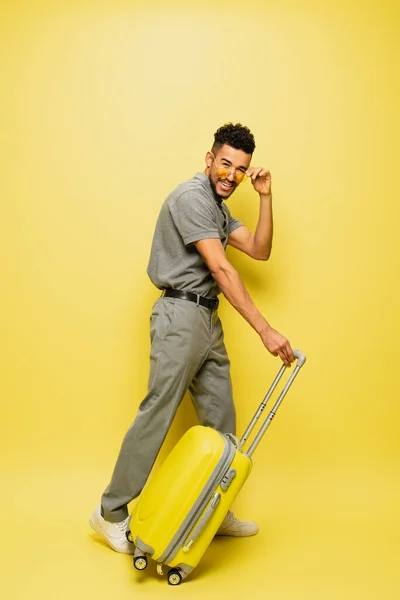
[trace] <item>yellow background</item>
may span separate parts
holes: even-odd
[[[38,2],[1,3],[1,204],[0,243],[2,275],[1,310],[1,587],[4,598],[102,598],[221,597],[288,599],[394,599],[399,597],[399,395],[398,374],[399,316],[398,172],[399,102],[399,11],[394,2],[247,1],[161,2],[148,1]],[[275,236],[272,258],[259,264],[231,249],[229,254],[258,307],[273,325],[309,356],[306,364],[254,458],[255,468],[235,507],[238,516],[257,520],[260,534],[247,540],[215,540],[193,576],[177,591],[155,576],[154,569],[141,575],[134,571],[129,557],[108,551],[86,523],[109,479],[121,440],[147,388],[150,307],[157,294],[145,274],[153,230],[162,201],[172,188],[201,169],[215,130],[226,121],[240,121],[253,129],[257,145],[252,164],[269,167],[273,177]],[[231,365],[240,433],[248,422],[279,366],[246,323],[224,300],[221,307]],[[248,182],[228,201],[232,214],[254,228],[258,213],[258,199]],[[187,398],[177,416],[160,458],[196,418]]]

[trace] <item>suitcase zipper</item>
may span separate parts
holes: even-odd
[[[224,439],[225,446],[223,454],[220,460],[198,498],[195,502],[181,526],[163,553],[157,560],[158,563],[163,563],[167,564],[172,560],[194,526],[199,514],[201,514],[211,498],[216,486],[220,481],[226,470],[231,463],[235,455],[236,449],[232,442],[220,433]]]

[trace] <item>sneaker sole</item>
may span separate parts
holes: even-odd
[[[250,537],[255,535],[259,532],[257,531],[259,530],[251,532],[235,533],[228,533],[230,532],[224,533],[220,533],[218,532],[214,535],[221,537]]]
[[[94,520],[90,516],[89,523],[93,530],[101,536],[113,550],[119,553],[130,554],[134,554],[135,549],[133,543],[132,545],[132,549],[128,547],[127,551],[123,550],[120,548],[114,545],[111,541],[104,533]],[[128,540],[127,543],[129,543]]]

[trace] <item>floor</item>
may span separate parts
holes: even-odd
[[[2,478],[11,492],[5,499],[1,516],[2,548],[0,579],[3,599],[68,600],[95,597],[99,600],[114,598],[121,600],[138,597],[153,599],[173,597],[192,598],[242,597],[301,600],[398,600],[400,596],[399,559],[399,486],[390,470],[350,469],[337,468],[324,472],[297,473],[279,472],[273,468],[255,469],[234,506],[237,516],[257,520],[261,530],[257,536],[244,539],[220,538],[214,540],[196,570],[178,587],[169,586],[165,577],[158,576],[154,564],[141,574],[133,568],[131,557],[112,552],[90,528],[87,521],[97,499],[93,491],[101,489],[107,475],[100,470],[94,472],[84,467],[55,471],[42,466],[25,473],[21,465],[3,468]]]

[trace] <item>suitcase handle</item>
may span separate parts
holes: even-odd
[[[189,552],[193,545],[196,541],[200,534],[211,517],[214,513],[221,499],[221,493],[216,493],[212,498],[206,510],[194,529],[184,543],[182,547],[182,551],[186,553]]]
[[[293,349],[293,354],[297,361],[296,365],[285,386],[272,409],[266,418],[254,440],[246,454],[250,458],[256,448],[275,415],[286,394],[298,373],[306,361],[306,356],[298,350]],[[241,448],[243,447],[265,408],[266,404],[273,393],[277,385],[285,372],[287,367],[283,364],[260,406],[259,407],[240,441]]]
[[[306,357],[301,351],[294,349],[293,350],[293,355],[297,360],[297,365],[298,367],[302,367],[306,361]]]

